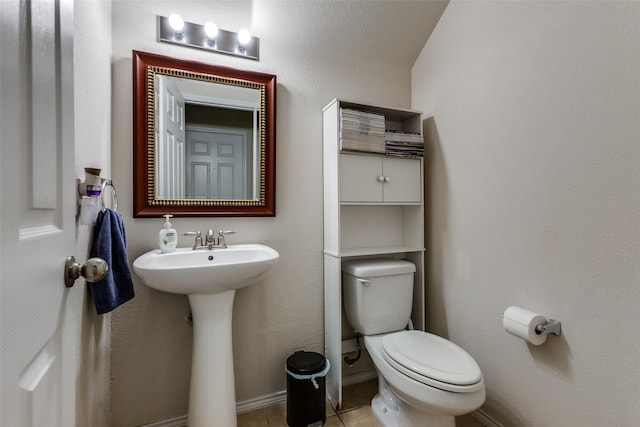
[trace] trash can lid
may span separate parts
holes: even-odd
[[[287,358],[286,365],[288,370],[293,373],[305,375],[320,372],[325,368],[326,360],[324,356],[318,353],[303,351],[298,351]]]

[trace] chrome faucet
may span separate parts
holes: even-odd
[[[235,234],[235,231],[228,230],[224,231],[219,229],[218,233],[214,233],[213,229],[209,229],[207,233],[203,239],[202,235],[200,231],[194,232],[187,232],[182,234],[188,236],[195,236],[193,250],[202,249],[208,249],[225,248],[227,247],[225,239],[225,235]]]
[[[207,247],[211,249],[213,247],[218,245],[218,239],[216,235],[214,233],[212,229],[209,229],[205,238],[206,244]]]

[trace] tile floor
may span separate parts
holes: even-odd
[[[327,416],[325,427],[381,427],[371,412],[370,403],[377,390],[377,379],[362,383],[343,388],[343,408],[336,413],[331,406],[327,403]],[[277,404],[238,415],[238,427],[287,427],[286,416],[286,401]],[[456,427],[484,427],[481,423],[470,415],[456,417]]]

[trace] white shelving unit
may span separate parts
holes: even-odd
[[[342,405],[342,322],[343,318],[341,272],[342,260],[360,257],[386,257],[403,258],[416,264],[412,318],[414,328],[424,330],[424,231],[423,182],[423,162],[421,158],[407,158],[387,156],[382,154],[340,151],[340,109],[345,108],[383,115],[385,119],[385,128],[422,134],[422,117],[420,112],[373,106],[337,99],[323,109],[324,228],[324,296],[325,318],[325,354],[332,365],[326,379],[327,395],[335,408],[339,409]]]

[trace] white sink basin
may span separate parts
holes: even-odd
[[[267,246],[259,244],[242,244],[238,245],[230,245],[226,248],[209,250],[204,249],[194,250],[190,248],[180,248],[172,253],[160,253],[159,249],[148,252],[137,258],[133,264],[134,272],[149,286],[155,289],[167,292],[181,294],[212,294],[240,288],[252,284],[263,276],[278,260],[279,256],[278,252]]]
[[[193,344],[188,423],[188,427],[237,426],[232,341],[232,310],[236,289],[250,285],[263,277],[279,258],[278,252],[271,248],[260,244],[229,245],[223,249],[201,249],[181,248],[172,253],[162,254],[159,249],[148,252],[137,258],[133,263],[134,271],[150,287],[167,292],[188,295],[193,317]]]

